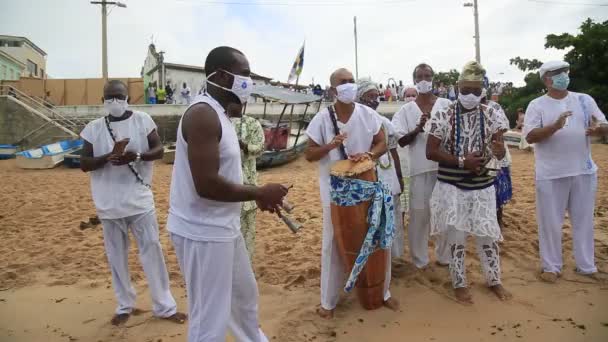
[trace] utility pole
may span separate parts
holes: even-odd
[[[115,5],[119,7],[126,8],[126,5],[120,2],[112,2],[104,0],[100,1],[92,1],[89,3],[97,5],[101,5],[102,23],[102,76],[104,80],[108,80],[107,48],[107,5]]]
[[[476,57],[476,61],[481,64],[480,53],[480,36],[479,29],[478,8],[478,2],[479,1],[475,0],[474,1],[473,3],[466,3],[465,2],[464,7],[473,7],[474,11],[475,31],[475,35]]]
[[[355,68],[356,74],[355,78],[358,79],[358,50],[357,27],[357,23],[356,16],[354,16],[354,31],[355,49]]]

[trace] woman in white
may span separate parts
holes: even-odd
[[[408,147],[409,157],[409,174],[410,178],[409,191],[409,213],[408,236],[409,248],[413,263],[419,269],[425,269],[429,263],[428,245],[431,228],[429,202],[437,177],[437,163],[427,159],[426,152],[427,135],[423,130],[424,124],[430,115],[450,105],[450,101],[432,94],[433,69],[428,64],[420,64],[414,70],[413,75],[418,95],[415,100],[404,105],[394,116],[392,122],[399,138],[399,146]],[[443,236],[438,236],[435,241],[437,262],[442,265],[447,265],[449,261],[449,252]]]
[[[394,198],[398,198],[402,190],[400,179],[402,179],[399,155],[397,152],[397,141],[395,131],[391,122],[384,116],[377,114],[382,123],[389,152],[379,158],[377,171],[379,179],[387,185],[388,185]],[[391,251],[392,258],[403,257],[405,236],[402,211],[399,201],[395,201],[395,208],[394,212],[395,222],[395,235]],[[367,80],[358,80],[357,102],[365,105],[375,110],[378,106],[379,90],[374,82]]]
[[[409,186],[410,182],[409,173],[410,175],[409,166],[409,148],[407,145],[402,147],[397,144],[397,151],[400,162],[401,172],[401,178],[400,180],[402,185],[400,198],[400,202],[401,208],[403,212],[403,222],[405,222],[405,214],[409,212]],[[403,94],[401,94],[403,99],[407,103],[415,101],[418,95],[418,92],[415,86],[411,85],[404,86]]]

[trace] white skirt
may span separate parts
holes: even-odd
[[[496,211],[496,197],[494,185],[480,190],[462,190],[453,185],[437,181],[430,200],[431,218],[431,235],[437,235],[442,234],[452,229],[463,231],[476,236],[483,237],[489,237],[495,240],[501,241],[502,237],[497,220]]]

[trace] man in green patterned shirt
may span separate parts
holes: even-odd
[[[257,185],[257,179],[256,158],[262,154],[264,150],[264,131],[259,121],[254,118],[244,115],[241,117],[232,117],[231,119],[235,128],[239,141],[241,153],[243,180],[243,184],[250,185]],[[257,207],[255,201],[242,202],[241,217],[241,229],[251,261],[253,260],[255,245],[255,229],[256,211]]]

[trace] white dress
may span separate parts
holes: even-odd
[[[493,185],[480,190],[465,190],[441,181],[437,181],[430,203],[431,209],[431,235],[438,235],[453,229],[481,237],[489,237],[495,240],[501,240],[502,236],[497,222],[495,190]],[[441,140],[441,148],[445,151],[454,155],[463,156],[476,151],[484,150],[489,153],[492,135],[505,127],[499,118],[493,108],[484,108],[483,122],[481,119],[479,110],[460,114],[461,120],[461,130],[459,142],[455,143],[456,137],[454,104],[447,108],[434,113],[424,128],[431,135]],[[482,140],[481,128],[482,122],[484,135]]]

